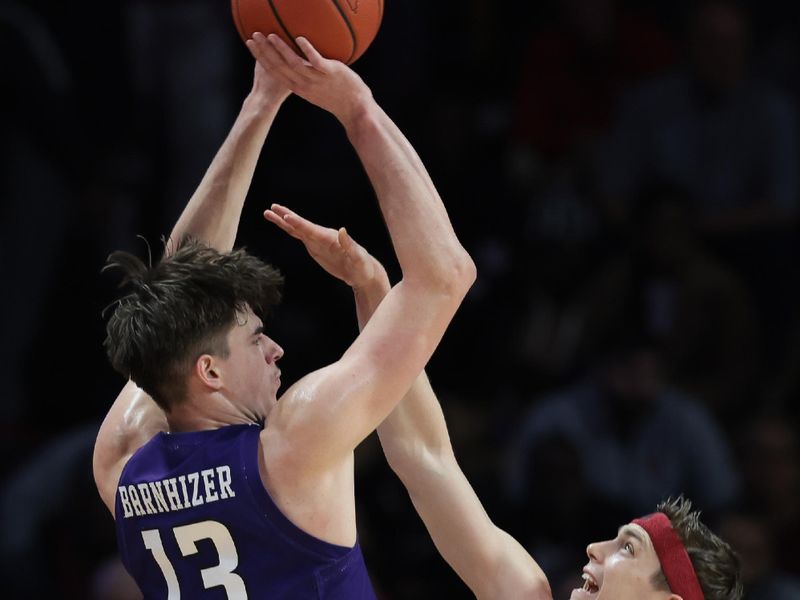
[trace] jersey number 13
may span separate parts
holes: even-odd
[[[248,596],[243,580],[234,571],[238,565],[238,556],[232,536],[224,525],[215,521],[205,521],[177,527],[172,530],[180,550],[184,557],[198,553],[196,542],[205,539],[210,539],[219,555],[219,565],[200,570],[203,583],[206,589],[223,585],[229,600],[247,600]],[[168,593],[167,600],[181,600],[180,588],[174,568],[164,550],[159,529],[141,531],[145,547],[151,551],[166,580]]]

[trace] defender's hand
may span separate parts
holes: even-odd
[[[388,279],[384,267],[362,247],[351,238],[344,228],[337,230],[317,225],[285,207],[277,204],[272,204],[270,209],[264,212],[265,218],[293,237],[301,241],[313,259],[330,274],[346,283],[355,289],[360,289],[381,279]]]

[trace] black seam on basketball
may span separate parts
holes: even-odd
[[[350,54],[345,63],[349,64],[353,57],[356,51],[357,47],[357,41],[356,36],[351,24],[342,8],[337,0],[332,0],[333,3],[337,10],[340,14],[346,25],[351,36],[352,42],[352,50]]]
[[[283,31],[289,39],[299,55],[304,56],[305,55],[297,44],[294,37],[288,29],[281,18],[279,13],[275,8],[273,0],[268,0],[269,5],[279,25]]]

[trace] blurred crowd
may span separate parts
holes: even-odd
[[[800,599],[800,324],[798,273],[800,5],[775,1],[557,0],[530,2],[388,0],[380,35],[355,68],[418,150],[447,204],[456,230],[478,265],[480,277],[427,369],[448,419],[456,454],[492,518],[523,543],[549,576],[557,599],[578,584],[588,542],[613,537],[619,524],[651,511],[659,500],[684,493],[741,555],[748,600]],[[0,394],[0,560],[5,598],[138,598],[116,558],[115,529],[92,485],[91,452],[98,425],[123,383],[104,357],[104,307],[114,300],[115,282],[100,273],[107,254],[118,248],[154,256],[225,135],[251,82],[252,62],[233,25],[227,2],[218,0],[127,0],[76,4],[44,0],[5,0],[0,6],[0,72],[2,76],[0,154],[1,363],[5,373]],[[351,293],[319,270],[298,246],[259,216],[268,202],[279,201],[326,225],[343,227],[399,275],[368,181],[336,122],[294,98],[283,109],[267,142],[243,217],[238,242],[280,267],[287,279],[284,304],[266,328],[286,351],[281,366],[287,383],[337,358],[357,332]],[[356,452],[360,542],[382,600],[470,597],[439,556],[372,437]]]

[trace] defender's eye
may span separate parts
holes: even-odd
[[[623,548],[627,551],[632,555],[634,555],[634,550],[633,545],[629,542],[628,542],[624,544]]]

